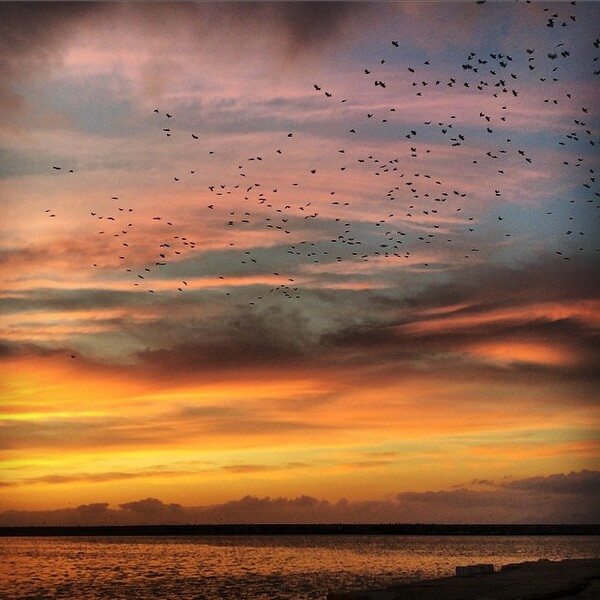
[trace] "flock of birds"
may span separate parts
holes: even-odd
[[[413,269],[455,268],[456,260],[467,261],[483,250],[476,241],[494,234],[511,244],[510,215],[503,210],[506,197],[511,195],[511,172],[520,174],[536,167],[535,149],[516,133],[510,119],[531,86],[540,94],[539,111],[552,118],[552,106],[567,104],[576,117],[569,123],[553,123],[563,128],[552,141],[563,153],[562,165],[555,165],[556,176],[579,182],[559,212],[537,207],[536,219],[546,219],[564,232],[551,240],[558,259],[567,260],[585,249],[596,251],[576,213],[582,209],[600,208],[600,193],[590,156],[598,145],[597,127],[589,122],[592,110],[578,102],[577,92],[565,92],[559,77],[574,61],[569,43],[561,38],[561,31],[577,22],[576,15],[563,9],[571,4],[543,10],[540,25],[554,31],[555,42],[550,49],[523,48],[513,52],[468,53],[452,74],[442,79],[429,74],[435,71],[428,60],[419,65],[401,65],[400,40],[390,40],[389,53],[357,73],[356,86],[372,89],[373,106],[360,114],[351,97],[343,96],[325,82],[315,82],[312,89],[342,128],[346,142],[337,149],[335,158],[323,164],[316,155],[296,182],[278,175],[286,171],[286,155],[292,154],[301,132],[283,131],[277,144],[240,162],[226,181],[210,181],[210,161],[221,161],[218,151],[203,146],[203,134],[181,127],[174,111],[153,110],[158,134],[169,143],[199,143],[205,170],[171,174],[173,187],[202,179],[197,210],[204,221],[209,220],[228,241],[218,265],[230,265],[212,276],[228,296],[242,279],[251,275],[262,276],[263,293],[244,300],[253,306],[273,294],[289,299],[300,299],[302,278],[323,264],[394,260]],[[89,218],[99,226],[94,234],[105,238],[103,246],[114,259],[111,264],[98,260],[93,267],[121,267],[136,287],[155,294],[203,252],[203,241],[195,238],[192,226],[180,223],[167,211],[153,216],[141,236],[134,233],[138,224],[136,209],[120,199],[118,193],[109,198],[114,208],[107,212],[89,209]],[[456,111],[406,126],[394,98],[411,96],[415,105],[439,91],[456,98]],[[458,177],[429,170],[430,158],[444,151],[456,171],[477,179],[487,207],[495,207],[494,223],[481,223],[474,194],[451,183]],[[369,182],[372,205],[361,207],[351,180],[345,188],[333,189],[330,182],[339,178],[359,176]],[[385,155],[385,150],[361,151],[372,138],[394,139],[395,155]],[[181,293],[194,288],[196,278],[208,275],[190,270],[189,275],[177,279],[170,291]],[[251,245],[247,233],[269,231],[273,242],[269,247]],[[600,37],[590,42],[590,56],[600,48]],[[73,173],[73,169],[54,165],[55,171]],[[448,256],[446,265],[431,256]],[[365,215],[382,210],[377,220]],[[200,159],[196,150],[189,164]],[[486,99],[477,106],[474,97]],[[48,208],[48,217],[58,216]],[[473,113],[464,118],[466,107]]]

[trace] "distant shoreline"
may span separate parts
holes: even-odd
[[[600,535],[600,524],[497,524],[358,524],[203,524],[199,525],[119,525],[95,526],[0,526],[0,537],[56,537],[79,536],[253,536],[294,535],[407,535],[432,536],[444,535],[453,536],[531,536]]]

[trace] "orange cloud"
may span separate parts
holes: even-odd
[[[482,313],[461,314],[435,319],[430,319],[408,323],[397,327],[398,331],[411,334],[420,334],[459,329],[466,329],[488,324],[529,322],[535,320],[556,321],[566,319],[573,319],[595,327],[600,326],[600,303],[595,300],[581,300],[569,304],[557,303],[532,303],[528,305],[488,310]]]
[[[476,456],[489,457],[496,457],[504,455],[508,459],[521,461],[543,459],[563,460],[567,456],[574,457],[578,456],[587,459],[596,459],[600,454],[600,441],[593,439],[584,439],[573,441],[557,441],[552,443],[544,441],[533,441],[507,442],[501,445],[474,445],[468,451]]]
[[[469,346],[465,349],[475,357],[501,365],[509,365],[513,363],[531,363],[548,366],[561,366],[577,364],[578,360],[577,354],[572,349],[565,347],[559,347],[553,342],[503,341],[499,342],[487,342]]]

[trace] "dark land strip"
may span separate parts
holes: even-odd
[[[57,526],[0,526],[0,536],[6,537],[29,536],[177,536],[298,535],[412,535],[435,536],[439,535],[488,536],[534,536],[563,535],[600,535],[600,524],[500,524],[496,525],[484,524],[223,524],[171,525],[159,525]]]

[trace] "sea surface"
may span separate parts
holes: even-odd
[[[328,591],[383,586],[395,583],[453,575],[456,566],[481,562],[492,563],[498,568],[504,564],[531,560],[600,557],[600,536],[345,536],[284,536],[144,537],[37,537],[0,538],[0,599],[98,599],[125,600],[166,598],[173,600],[324,600]]]

